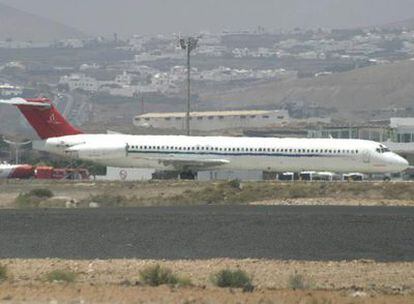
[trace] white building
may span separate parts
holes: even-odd
[[[70,75],[61,77],[59,83],[68,85],[70,90],[81,89],[85,91],[94,92],[98,91],[99,83],[95,78],[89,77],[83,74],[72,74]]]
[[[116,76],[115,81],[117,84],[124,85],[130,85],[132,82],[133,78],[131,74],[129,74],[125,71],[123,71],[123,73],[119,75]]]
[[[390,121],[390,127],[393,131],[394,135],[394,140],[399,143],[410,143],[414,142],[414,118],[391,118]]]
[[[9,97],[13,97],[22,95],[23,91],[23,89],[22,88],[18,86],[14,86],[6,83],[7,84],[0,84],[0,96]]]
[[[208,131],[230,129],[255,128],[260,128],[274,126],[279,126],[288,122],[290,119],[288,111],[282,110],[258,110],[254,111],[227,111],[205,112],[192,112],[190,117],[191,121],[191,129],[203,131]],[[173,113],[150,113],[136,116],[134,119],[134,124],[138,127],[161,129],[172,129],[181,130],[185,129],[186,123],[186,113],[182,112],[175,112]]]

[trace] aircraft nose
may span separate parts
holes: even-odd
[[[409,168],[409,162],[407,160],[400,156],[396,154],[394,154],[393,157],[393,165],[398,169],[400,173],[401,172]]]

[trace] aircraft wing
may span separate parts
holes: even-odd
[[[166,156],[168,157],[147,158],[151,160],[156,160],[160,163],[167,167],[172,167],[177,170],[196,170],[216,168],[227,164],[231,161],[224,159],[218,159],[204,158],[206,159],[198,158],[189,158],[170,156]]]
[[[5,100],[0,99],[0,104],[17,105],[15,106],[23,105],[30,106],[41,107],[50,108],[51,106],[51,105],[47,103],[31,102],[28,101],[22,98],[11,98],[13,99]]]

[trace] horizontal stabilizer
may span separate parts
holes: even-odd
[[[13,99],[5,100],[1,100],[0,98],[0,104],[14,105],[17,106],[31,106],[38,107],[51,108],[51,104],[47,103],[35,102],[28,101],[22,98],[11,98]]]

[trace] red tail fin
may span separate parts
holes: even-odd
[[[41,139],[45,139],[53,137],[59,137],[67,135],[71,135],[82,134],[82,132],[71,125],[59,112],[51,102],[51,101],[45,98],[38,99],[26,99],[31,105],[18,104],[17,106],[28,121],[35,130]],[[51,106],[45,107],[44,105],[47,104]],[[36,103],[39,103],[39,106],[36,106]]]

